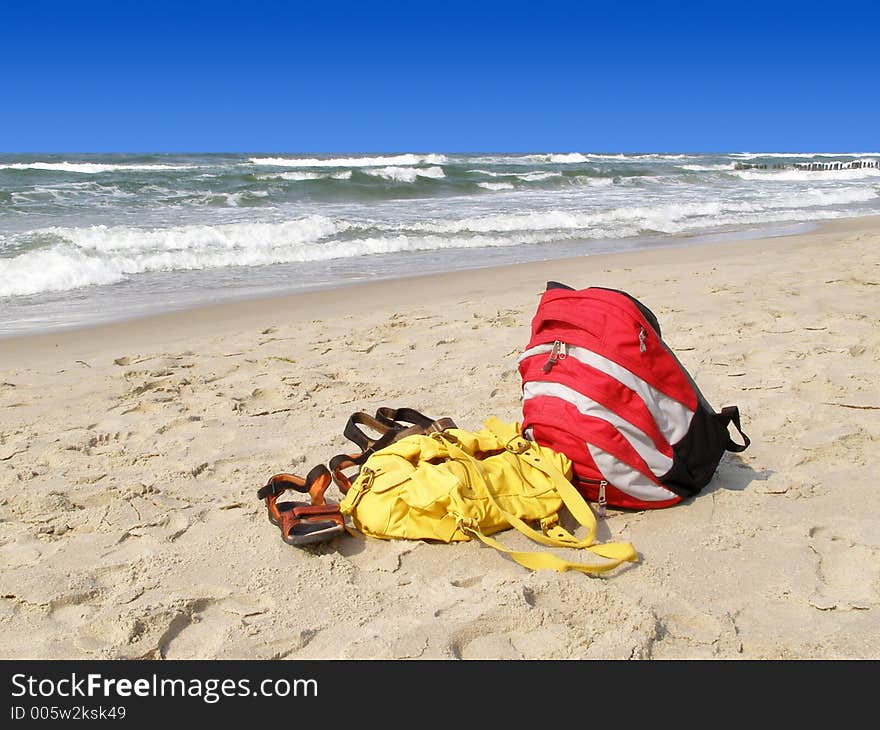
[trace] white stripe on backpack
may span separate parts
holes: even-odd
[[[629,465],[617,459],[612,455],[589,443],[587,446],[594,461],[605,479],[618,489],[638,499],[651,502],[659,502],[677,497],[674,493],[655,483]]]
[[[642,458],[654,474],[659,477],[665,475],[672,467],[673,461],[657,449],[652,439],[644,432],[612,411],[580,393],[559,383],[532,381],[525,384],[523,388],[523,401],[539,397],[548,397],[560,399],[576,407],[580,413],[606,421],[617,429]],[[612,483],[617,484],[609,478]]]
[[[622,366],[590,350],[577,346],[569,345],[566,349],[567,356],[572,358],[609,376],[634,392],[641,398],[664,437],[672,445],[678,443],[688,432],[694,413],[680,402],[664,394]],[[530,356],[550,353],[554,345],[546,344],[533,347],[525,351],[517,362],[521,363]]]

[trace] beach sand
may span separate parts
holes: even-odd
[[[75,331],[0,340],[0,654],[3,658],[718,659],[880,658],[880,493],[875,470],[880,436],[879,219],[865,218],[823,224],[812,233],[762,240],[725,242],[388,281],[274,299],[244,301]],[[475,430],[491,414],[509,422],[522,417],[517,359],[528,340],[530,321],[545,283],[552,278],[575,287],[604,286],[625,289],[656,312],[667,340],[713,406],[738,405],[752,446],[742,454],[725,454],[712,482],[697,497],[664,511],[610,512],[599,528],[598,541],[630,540],[640,561],[600,576],[527,570],[477,541],[449,545],[348,536],[310,549],[285,545],[255,493],[277,471],[305,472],[351,446],[341,432],[351,413],[405,405]],[[497,536],[509,545],[527,546],[512,529]]]

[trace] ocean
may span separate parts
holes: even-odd
[[[0,336],[50,331],[228,300],[335,287],[366,280],[673,245],[696,245],[729,237],[779,235],[805,230],[821,220],[880,214],[880,153],[593,154],[577,152],[520,154],[128,154],[0,155]]]

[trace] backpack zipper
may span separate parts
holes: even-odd
[[[548,359],[542,367],[542,371],[545,373],[549,373],[553,366],[557,363],[559,359],[564,359],[567,355],[567,344],[559,340],[555,340],[552,346],[550,354]]]
[[[605,479],[600,480],[578,477],[577,481],[590,484],[598,485],[598,498],[597,503],[598,507],[597,511],[600,518],[604,518],[606,515],[607,500],[606,495],[606,488],[608,483]]]
[[[639,346],[640,352],[645,353],[647,349],[646,346],[646,341],[647,333],[644,327],[640,327],[639,336]]]

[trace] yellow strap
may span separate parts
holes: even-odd
[[[584,499],[558,469],[539,456],[537,448],[530,448],[527,459],[551,479],[569,511],[588,532],[586,537],[579,540],[560,526],[549,529],[546,534],[535,530],[518,517],[504,510],[496,499],[483,475],[477,460],[445,434],[438,434],[449,446],[450,453],[458,456],[458,460],[471,465],[485,486],[487,494],[495,507],[513,527],[538,543],[552,547],[586,549],[602,557],[609,559],[612,563],[600,566],[570,562],[548,553],[530,553],[509,550],[496,541],[484,535],[474,526],[459,524],[461,528],[470,531],[486,544],[507,553],[520,564],[534,569],[548,568],[560,571],[572,569],[584,572],[602,572],[616,567],[625,561],[634,562],[638,559],[634,547],[628,542],[593,545],[596,527],[595,517]],[[485,424],[503,443],[509,443],[519,435],[515,428],[506,426],[497,419],[491,418]]]
[[[609,554],[602,557],[612,558],[613,562],[598,564],[579,563],[567,561],[552,553],[527,552],[510,550],[497,541],[483,534],[477,529],[460,523],[459,528],[474,535],[487,545],[510,556],[516,563],[533,570],[550,569],[562,572],[573,570],[585,573],[602,573],[613,569],[625,561],[631,561],[636,558],[621,554],[617,556]],[[600,547],[607,547],[622,546],[621,542]]]

